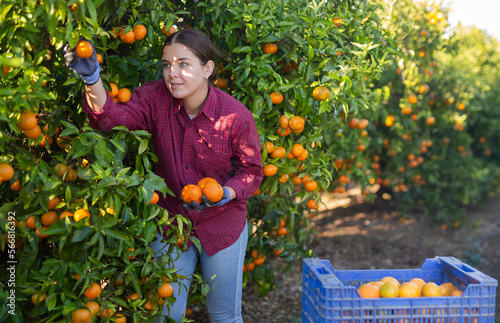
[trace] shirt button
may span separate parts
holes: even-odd
[[[187,169],[189,169],[189,166],[187,165],[184,167]]]
[[[192,124],[190,124],[187,126],[191,128],[192,126]]]

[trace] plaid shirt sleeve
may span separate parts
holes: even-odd
[[[106,91],[107,99],[102,111],[98,113],[92,110],[89,105],[84,94],[84,112],[87,113],[90,125],[94,128],[103,131],[107,131],[112,129],[117,126],[122,125],[126,127],[130,130],[145,130],[152,132],[155,123],[153,109],[154,102],[157,102],[158,95],[157,86],[157,82],[152,82],[140,87],[133,92],[130,100],[125,103],[115,103]]]
[[[263,178],[262,164],[261,159],[259,138],[255,122],[251,113],[247,110],[241,117],[239,126],[233,133],[232,143],[234,151],[233,159],[236,163],[235,173],[224,185],[233,188],[236,194],[237,199],[245,200],[252,196],[254,192],[258,189]]]

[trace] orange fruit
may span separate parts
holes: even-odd
[[[281,254],[284,250],[285,249],[275,249],[274,251],[273,249],[273,254],[277,256],[280,256]]]
[[[62,218],[70,216],[73,217],[73,213],[72,213],[68,211],[66,211],[62,212],[59,216],[59,219],[63,219]]]
[[[420,286],[421,289],[425,284],[426,283],[423,279],[419,278],[414,278],[409,281],[412,282],[413,282]]]
[[[286,128],[283,132],[283,129],[280,127],[279,126],[277,132],[279,136],[286,136],[290,134],[291,133],[291,129],[290,128]]]
[[[294,156],[297,157],[301,156],[304,152],[305,150],[303,146],[304,145],[298,144],[294,144],[291,151]]]
[[[59,197],[55,196],[55,197],[49,200],[48,205],[48,209],[50,210],[55,209],[55,208],[61,201],[61,199]]]
[[[319,205],[315,200],[310,200],[307,202],[307,206],[311,209],[316,209],[320,206]]]
[[[215,203],[213,202],[218,202],[222,199],[224,192],[222,187],[219,183],[213,182],[209,182],[204,185],[202,192],[202,193],[210,202]]]
[[[393,281],[389,281],[385,283],[380,287],[380,297],[387,298],[395,298],[399,296],[399,285]]]
[[[423,94],[424,93],[428,91],[429,91],[429,86],[426,84],[422,85],[419,88],[419,93]]]
[[[345,175],[341,175],[339,178],[339,181],[344,184],[348,184],[350,182],[350,178],[349,177]]]
[[[31,296],[31,300],[34,305],[36,305],[41,302],[42,302],[46,299],[48,295],[47,294],[43,294],[39,296],[40,293],[36,293]]]
[[[289,124],[289,128],[292,130],[297,130],[302,128],[303,129],[305,124],[304,119],[300,116],[294,116],[290,119]]]
[[[99,64],[101,64],[103,60],[103,58],[101,54],[96,54],[96,57]]]
[[[277,232],[278,236],[281,236],[279,237],[283,236],[288,235],[289,232],[288,231],[285,227],[280,227],[281,228],[278,228]]]
[[[128,33],[123,33],[123,29],[121,33],[120,31],[120,39],[124,42],[128,44],[130,44],[134,43],[136,39],[135,36],[134,32],[132,31],[126,32]]]
[[[361,298],[380,298],[380,292],[378,287],[374,285],[366,284],[362,284],[358,289],[359,295],[360,293]]]
[[[308,180],[310,181],[305,182],[304,187],[306,191],[312,192],[317,190],[318,189],[318,185],[316,181],[312,180]]]
[[[228,83],[226,78],[220,78],[216,79],[214,84],[215,84],[216,87],[221,88],[227,88],[227,85]]]
[[[133,32],[136,40],[142,40],[145,36],[147,32],[147,30],[145,26],[141,24],[139,24],[133,27]]]
[[[451,297],[459,297],[463,295],[463,291],[456,289],[457,290],[453,290],[450,294]]]
[[[318,86],[313,90],[313,94],[312,95],[315,100],[320,101],[324,101],[328,99],[330,95],[330,92],[326,87],[322,86]]]
[[[87,210],[83,209],[78,209],[73,215],[75,221],[77,221],[77,222],[85,218],[88,218],[90,221],[90,214]]]
[[[466,109],[465,108],[465,104],[464,103],[460,103],[457,105],[457,109],[462,110]]]
[[[267,150],[268,155],[269,154],[272,153],[275,149],[275,147],[273,143],[271,142],[265,142],[262,146],[261,151]]]
[[[385,124],[387,127],[391,127],[393,124],[395,120],[395,117],[391,115],[390,115],[386,117]]]
[[[348,123],[348,127],[351,128],[357,128],[358,122],[359,124],[359,119],[355,118],[352,118]]]
[[[156,204],[159,200],[159,194],[156,192],[154,192],[152,197],[149,203],[150,204]]]
[[[261,265],[265,262],[266,258],[266,256],[264,255],[260,255],[259,257],[254,260],[255,265]]]
[[[167,298],[171,296],[173,293],[173,287],[168,283],[163,283],[161,287],[157,290],[159,296],[163,298]]]
[[[22,190],[22,188],[20,184],[20,180],[19,179],[17,180],[11,185],[11,189],[18,192]]]
[[[0,182],[4,181],[8,181],[13,178],[14,174],[14,170],[12,166],[6,163],[0,163]]]
[[[56,212],[52,211],[49,211],[42,214],[41,219],[43,225],[47,227],[50,227],[53,223],[59,219],[59,217]]]
[[[199,204],[203,203],[202,202],[202,190],[199,186],[191,184],[185,185],[181,192],[181,197],[183,201],[187,203],[191,203],[193,201],[197,202]]]
[[[408,282],[401,284],[401,285],[399,289],[399,297],[405,297],[403,298],[412,297],[420,297],[421,295],[421,290],[420,286],[413,282]]]
[[[89,309],[78,309],[72,313],[71,320],[72,323],[90,323],[91,321],[92,316]]]
[[[101,293],[102,290],[100,285],[96,283],[92,283],[92,285],[85,290],[84,295],[86,298],[90,299],[94,299],[98,297]]]
[[[409,103],[414,104],[418,102],[418,99],[416,95],[414,94],[410,94],[408,97],[408,99]]]
[[[401,109],[402,114],[408,115],[412,113],[412,108],[410,106],[406,106]]]
[[[34,139],[35,139],[39,138],[42,133],[42,131],[39,125],[35,125],[35,127],[31,129],[23,131],[24,135],[29,138]]]
[[[113,98],[117,96],[119,92],[119,90],[115,83],[109,83],[111,90],[111,92],[108,91],[109,94],[111,98]]]
[[[278,169],[278,167],[272,164],[269,164],[263,167],[263,172],[265,176],[272,176],[276,174]]]
[[[305,175],[305,176],[301,178],[301,182],[304,183],[305,183],[311,180],[311,176],[312,175],[309,174]]]
[[[115,312],[114,310],[107,308],[105,309],[104,309],[102,313],[98,316],[102,319],[105,317],[111,317]]]
[[[369,124],[369,121],[366,119],[363,119],[359,120],[359,121],[356,126],[357,128],[363,130],[361,129],[365,129]]]
[[[287,174],[282,174],[278,180],[281,183],[286,183],[288,181],[289,177],[289,175]]]
[[[26,110],[22,112],[20,117],[19,122],[17,125],[18,128],[23,131],[32,129],[36,126],[38,121],[36,117],[38,113],[32,113]]]
[[[430,116],[426,119],[426,123],[429,125],[433,125],[434,124],[436,120],[435,121],[435,117],[431,116]]]
[[[389,281],[393,282],[399,286],[400,286],[400,284],[398,280],[393,277],[389,276],[387,276],[379,280],[382,282],[386,283],[387,282],[391,282]]]
[[[59,177],[63,177],[67,170],[67,166],[63,164],[59,163],[60,164],[55,165],[54,169],[54,173]]]
[[[93,51],[93,48],[91,44],[87,41],[80,41],[77,45],[75,50],[78,57],[83,59],[88,58],[92,55]]]
[[[174,26],[170,27],[168,31],[166,29],[166,25],[162,27],[161,32],[165,34],[167,37],[176,32],[177,32],[176,28]]]
[[[117,323],[126,323],[126,317],[124,315],[120,314],[114,314],[112,317],[111,321]]]
[[[247,272],[248,271],[253,271],[255,269],[255,265],[253,262],[246,265]]]
[[[442,297],[443,296],[450,296],[451,293],[449,289],[444,286],[440,285],[438,287],[440,291]]]
[[[303,160],[307,159],[308,155],[308,151],[304,149],[303,155],[302,153],[300,156],[299,156],[295,158],[300,161],[305,161]]]
[[[271,154],[271,158],[275,159],[278,158],[285,158],[286,156],[286,149],[283,147],[278,147],[274,149],[274,150]]]
[[[273,54],[277,52],[278,50],[278,46],[275,44],[265,44],[263,47],[263,49],[264,53],[269,54]]]
[[[89,301],[85,303],[85,305],[90,311],[91,316],[93,316],[97,314],[100,308],[100,306],[97,302],[93,301]]]
[[[39,144],[39,145],[43,147],[50,146],[52,144],[53,140],[49,135],[44,134],[42,139]]]
[[[202,179],[197,183],[197,187],[198,185],[203,191],[203,189],[205,185],[206,184],[210,182],[212,182],[216,183],[218,182],[214,179],[210,177],[206,177]]]
[[[283,100],[283,95],[280,93],[274,92],[270,94],[271,99],[273,104],[278,104],[282,102]]]
[[[131,97],[131,92],[127,88],[123,88],[119,90],[117,96],[118,100],[122,103],[125,103],[129,101]]]
[[[34,216],[30,216],[26,221],[26,226],[32,229],[33,229],[37,228],[35,226],[35,218]]]
[[[280,127],[283,129],[288,129],[289,127],[289,119],[284,115],[283,114],[280,118]]]
[[[432,282],[428,282],[422,287],[421,292],[421,296],[424,297],[438,297],[442,296],[441,291],[439,287],[436,283]]]

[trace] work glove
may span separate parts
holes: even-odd
[[[202,196],[202,203],[200,204],[196,203],[198,202],[193,201],[190,203],[185,203],[183,204],[184,208],[188,209],[189,210],[195,210],[199,212],[203,211],[204,209],[209,208],[215,206],[222,206],[226,204],[230,201],[230,195],[229,191],[225,188],[223,188],[223,192],[224,192],[221,200],[217,202],[211,202],[204,196]]]
[[[99,80],[100,76],[100,66],[97,60],[97,56],[95,48],[92,42],[81,36],[79,41],[85,41],[89,42],[92,46],[93,52],[91,56],[87,58],[79,58],[76,53],[75,48],[70,50],[68,45],[66,46],[65,51],[64,57],[66,61],[66,65],[80,76],[85,84],[89,85],[93,85]]]

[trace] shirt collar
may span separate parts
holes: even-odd
[[[209,91],[208,96],[203,105],[201,109],[201,112],[208,118],[212,121],[216,120],[215,119],[215,116],[217,104],[217,96],[215,92],[215,88],[211,85],[209,85]]]
[[[202,113],[208,118],[212,121],[216,120],[215,119],[216,108],[218,100],[217,101],[217,96],[215,92],[215,88],[211,85],[209,85],[209,91],[208,96],[203,105],[201,109],[201,113]],[[181,110],[181,106],[185,108],[182,102],[182,100],[174,98],[174,104],[175,113],[177,113]]]

